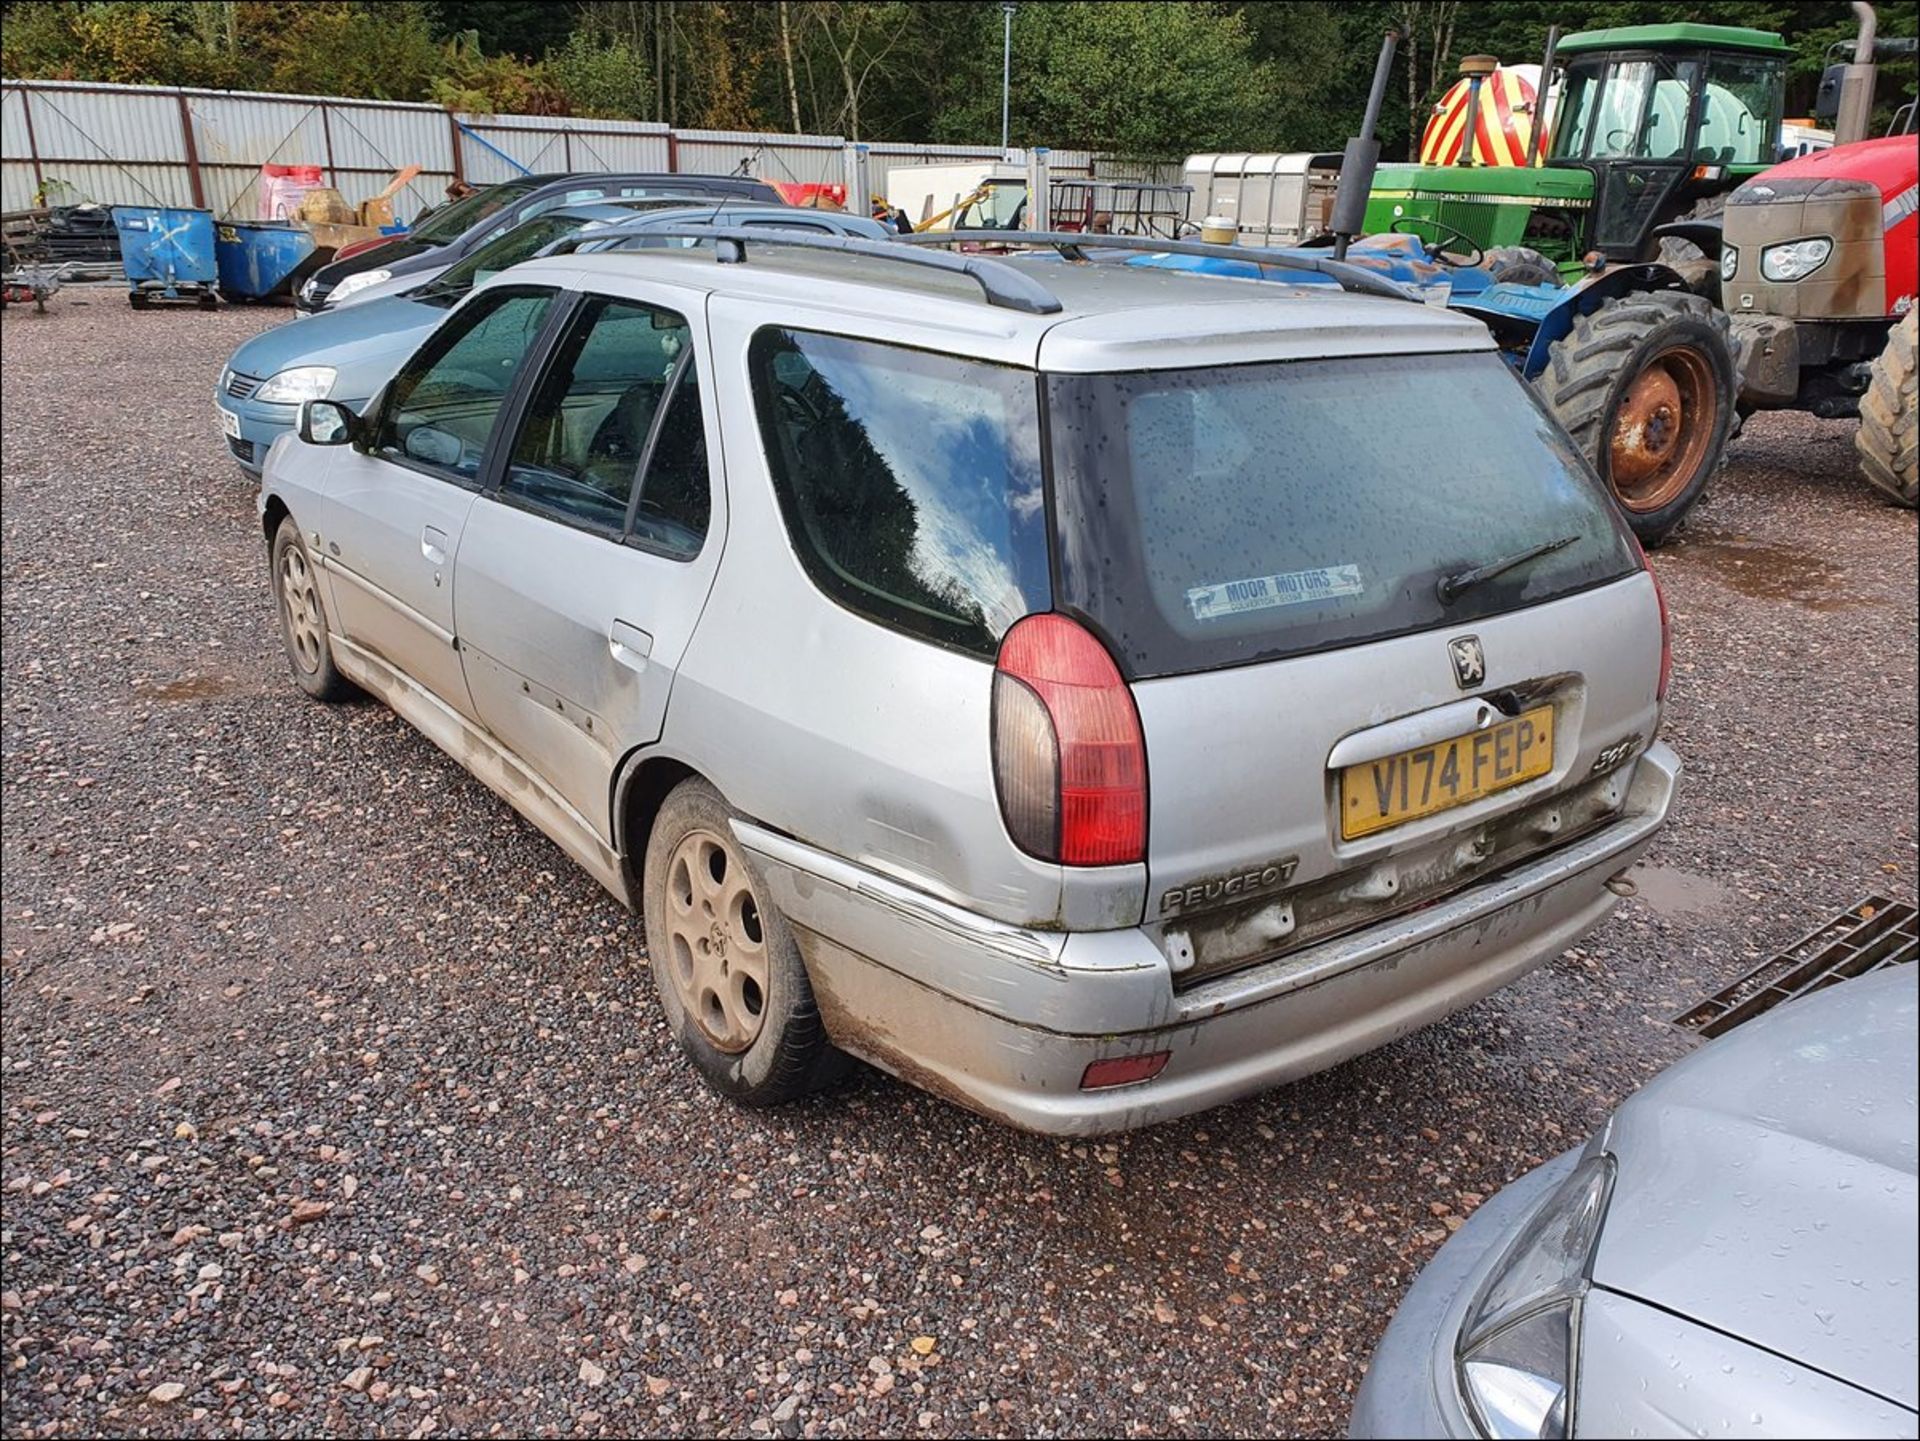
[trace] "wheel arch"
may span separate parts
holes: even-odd
[[[1521,372],[1530,381],[1541,375],[1547,365],[1551,347],[1571,332],[1576,317],[1589,315],[1613,299],[1632,293],[1672,290],[1689,291],[1688,283],[1675,269],[1657,262],[1612,266],[1568,292],[1567,298],[1544,315],[1528,348]]]
[[[264,497],[261,506],[261,515],[265,542],[270,548],[281,523],[291,515],[290,507],[276,494],[270,493]]]
[[[687,779],[702,778],[719,789],[718,783],[688,759],[652,745],[629,752],[615,772],[611,793],[612,831],[616,855],[636,909],[641,901],[646,847],[661,807],[670,791]]]

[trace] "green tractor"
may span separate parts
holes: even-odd
[[[1454,249],[1479,249],[1496,276],[1531,282],[1547,279],[1546,266],[1576,278],[1595,257],[1612,264],[1656,260],[1662,247],[1659,227],[1716,210],[1716,199],[1778,161],[1785,73],[1793,52],[1777,34],[1745,28],[1677,23],[1612,28],[1578,33],[1550,43],[1538,90],[1543,98],[1552,89],[1556,61],[1565,67],[1551,112],[1551,145],[1528,166],[1488,164],[1478,144],[1463,145],[1459,163],[1444,166],[1382,165],[1370,189],[1366,231],[1412,233]],[[1471,121],[1481,113],[1477,83],[1493,68],[1487,57],[1469,57],[1462,70],[1476,85],[1466,113]]]
[[[1718,307],[1718,239],[1707,222],[1733,187],[1778,162],[1785,72],[1793,52],[1777,35],[1750,29],[1681,23],[1603,29],[1549,40],[1537,94],[1551,96],[1551,140],[1536,135],[1516,164],[1483,164],[1482,85],[1495,75],[1491,56],[1465,61],[1467,137],[1456,164],[1380,166],[1367,192],[1366,232],[1415,236],[1434,263],[1483,271],[1494,284],[1473,298],[1456,295],[1452,303],[1483,318],[1503,344],[1526,357],[1523,372],[1612,491],[1643,544],[1658,545],[1697,503],[1735,428],[1740,362],[1727,315]]]

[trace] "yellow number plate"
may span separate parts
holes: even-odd
[[[1340,780],[1341,831],[1343,839],[1355,839],[1483,797],[1548,773],[1553,767],[1553,708],[1547,705],[1484,729],[1400,754],[1345,767]]]

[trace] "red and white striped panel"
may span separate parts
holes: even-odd
[[[1501,66],[1482,81],[1473,155],[1475,165],[1524,166],[1529,162],[1533,140],[1538,65]],[[1467,134],[1467,111],[1470,82],[1463,77],[1446,92],[1424,129],[1419,162],[1428,165],[1452,165],[1461,162]]]

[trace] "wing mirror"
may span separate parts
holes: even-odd
[[[1831,126],[1838,116],[1847,68],[1846,64],[1834,64],[1825,67],[1818,85],[1814,107],[1814,117],[1823,125]]]
[[[341,403],[328,400],[308,400],[302,404],[298,429],[299,438],[305,443],[324,446],[347,444],[354,439],[356,420],[354,413]]]

